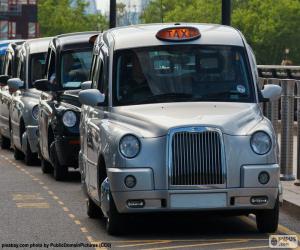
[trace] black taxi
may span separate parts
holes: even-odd
[[[39,157],[41,160],[42,170],[45,174],[54,171],[54,178],[57,180],[64,180],[68,172],[68,167],[78,168],[78,153],[80,148],[79,133],[79,122],[81,107],[78,97],[78,94],[81,89],[81,83],[88,80],[92,57],[93,44],[90,39],[99,33],[93,32],[85,32],[83,33],[76,33],[60,35],[54,38],[50,42],[46,62],[46,66],[45,79],[40,79],[35,82],[35,87],[42,92],[39,103],[38,127],[39,131],[38,141],[39,147]]]

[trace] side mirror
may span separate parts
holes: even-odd
[[[91,89],[92,85],[92,81],[84,81],[86,82],[82,82],[81,85],[81,89],[84,90]]]
[[[7,85],[7,83],[10,77],[7,75],[0,75],[0,86],[2,86],[2,87]]]
[[[9,89],[12,93],[18,90],[24,86],[24,82],[21,79],[17,78],[12,78],[8,80],[7,83],[9,87]]]
[[[101,93],[100,92],[99,90],[95,89],[86,89],[88,90],[83,90],[79,92],[79,99],[82,104],[90,106],[96,106],[104,102],[105,100],[105,95]]]
[[[267,84],[269,85],[265,85],[263,90],[261,90],[262,95],[264,99],[267,99],[271,101],[275,101],[279,99],[281,96],[282,88],[280,86],[272,84]]]
[[[44,91],[50,91],[51,89],[51,85],[49,81],[47,80],[49,79],[39,79],[41,80],[36,80],[33,85],[34,85],[34,86],[37,90]]]

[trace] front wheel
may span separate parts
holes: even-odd
[[[91,218],[99,218],[103,216],[101,209],[100,209],[90,197],[89,196],[86,202],[87,210],[87,215]]]
[[[277,198],[274,209],[269,210],[265,210],[259,211],[256,213],[256,220],[258,231],[262,233],[273,233],[277,231],[279,218],[279,198]]]
[[[106,229],[109,235],[119,235],[122,233],[125,221],[124,215],[123,215],[118,212],[114,202],[111,194],[110,193],[109,202],[109,209],[107,213],[106,224]]]
[[[32,153],[30,146],[27,140],[26,144],[27,142],[26,148],[24,154],[24,160],[26,165],[31,166],[35,164],[36,162],[37,164],[38,159],[36,155],[37,154]]]
[[[66,179],[68,172],[68,168],[65,166],[60,165],[59,161],[56,154],[54,141],[50,147],[51,152],[50,153],[52,161],[52,163],[54,171],[53,173],[55,180],[60,181],[64,181]]]
[[[14,159],[17,160],[23,160],[24,158],[24,156],[23,152],[15,147],[14,148]]]
[[[44,174],[48,174],[53,172],[53,169],[50,163],[45,159],[44,159],[42,155],[40,157],[41,163],[41,167],[42,171]]]
[[[10,140],[2,135],[1,136],[1,148],[4,149],[9,149],[10,147]]]

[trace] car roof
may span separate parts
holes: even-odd
[[[41,53],[47,52],[49,45],[50,42],[52,38],[50,37],[46,37],[48,38],[43,38],[33,39],[25,41],[24,45],[28,50],[30,54]]]
[[[90,37],[100,34],[100,32],[98,31],[92,31],[88,32],[82,32],[65,34],[59,35],[54,38],[53,41],[56,46],[60,46],[62,51],[63,50],[72,49],[72,47],[76,48],[79,45],[88,45]],[[93,46],[93,44],[90,44],[90,46]]]
[[[195,44],[218,45],[223,45],[244,46],[243,37],[239,31],[233,27],[216,24],[185,23],[161,23],[159,24],[152,24],[134,25],[125,27],[115,28],[107,31],[104,36],[111,34],[113,38],[114,42],[114,50],[141,47],[164,45],[175,44]],[[181,42],[176,41],[174,42],[170,42],[162,41],[156,38],[156,34],[161,30],[166,28],[185,27],[187,26],[196,28],[200,31],[201,35],[199,39]]]

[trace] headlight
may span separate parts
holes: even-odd
[[[62,118],[63,124],[67,127],[71,127],[75,126],[75,125],[77,121],[77,117],[75,113],[76,112],[70,111],[66,111],[63,115],[63,120]]]
[[[269,152],[272,146],[272,142],[270,136],[266,133],[262,131],[257,131],[259,132],[256,132],[252,135],[250,143],[252,149],[256,154],[263,155]]]
[[[32,108],[32,115],[35,120],[39,119],[38,118],[39,111],[39,107],[40,106],[36,105]]]
[[[120,139],[119,148],[122,155],[127,158],[133,158],[137,156],[140,150],[140,142],[138,138],[136,136],[132,135],[126,135]]]

